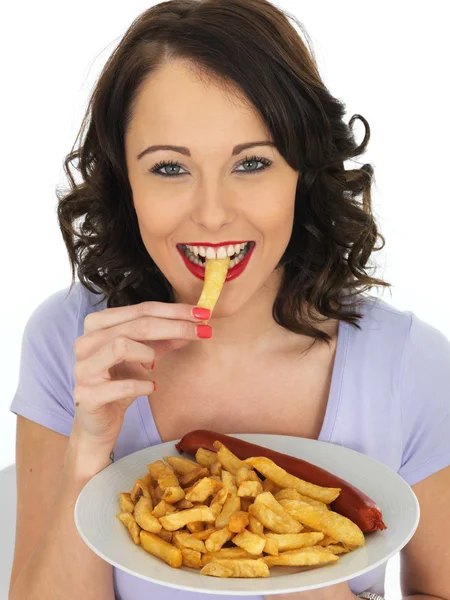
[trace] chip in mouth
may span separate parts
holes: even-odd
[[[230,262],[230,256],[223,259],[206,259],[204,282],[203,287],[197,306],[208,309],[212,312],[218,300],[224,285],[226,278]]]

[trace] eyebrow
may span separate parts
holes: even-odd
[[[155,152],[159,150],[172,150],[180,153],[187,156],[192,156],[189,148],[181,146],[167,145],[154,145],[150,146],[144,150],[137,156],[137,160],[140,160],[144,155]],[[251,142],[239,144],[234,147],[232,151],[232,156],[236,155],[248,148],[256,146],[275,146],[275,143],[271,141],[261,141],[257,142]]]

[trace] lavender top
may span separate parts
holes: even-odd
[[[443,334],[410,312],[401,311],[374,297],[365,296],[362,306],[361,331],[341,321],[330,393],[323,425],[318,439],[350,448],[375,458],[392,468],[409,484],[413,485],[450,464],[450,343]],[[66,436],[70,436],[74,415],[73,387],[74,341],[83,334],[84,320],[87,314],[106,308],[106,300],[94,307],[100,296],[90,293],[77,281],[68,297],[69,288],[57,292],[46,299],[34,310],[26,325],[23,337],[18,386],[9,410]],[[114,450],[116,459],[161,442],[147,398],[142,395],[129,407]],[[142,580],[114,567],[113,572],[116,600],[138,600],[152,598],[160,600],[203,600],[214,595],[178,591]],[[349,582],[352,591],[356,594],[366,591],[384,594],[385,564]],[[246,597],[227,596],[234,599]]]

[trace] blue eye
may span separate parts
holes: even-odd
[[[176,161],[171,160],[169,161],[162,161],[157,163],[149,170],[150,172],[163,177],[178,177],[184,175],[185,173],[174,172],[170,173],[159,171],[169,166],[176,169],[184,168]],[[262,167],[255,169],[245,169],[242,171],[237,171],[242,173],[253,174],[261,172],[272,165],[273,162],[263,157],[251,156],[253,157],[245,157],[238,166],[239,167],[247,163],[261,163]]]

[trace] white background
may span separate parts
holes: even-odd
[[[388,244],[376,257],[380,275],[393,284],[392,290],[381,297],[400,309],[411,310],[450,337],[450,318],[447,307],[449,188],[447,180],[449,152],[448,89],[449,42],[445,14],[446,2],[373,2],[308,0],[278,0],[277,5],[296,15],[312,39],[320,73],[330,92],[347,104],[346,122],[355,112],[363,115],[372,127],[368,151],[357,162],[371,162],[375,168],[376,183],[372,192],[377,219]],[[1,336],[2,393],[0,403],[0,469],[14,462],[16,417],[8,410],[17,385],[22,331],[30,314],[43,299],[70,284],[69,263],[57,223],[55,186],[65,184],[62,164],[76,137],[92,87],[104,63],[134,18],[156,2],[133,0],[112,5],[107,0],[80,0],[75,4],[45,0],[41,2],[10,3],[2,9],[3,29],[0,44],[2,66],[1,127],[2,202],[3,226],[0,238],[2,263]],[[388,598],[400,598],[393,563],[388,578]],[[354,128],[360,143],[364,129],[359,121]]]

